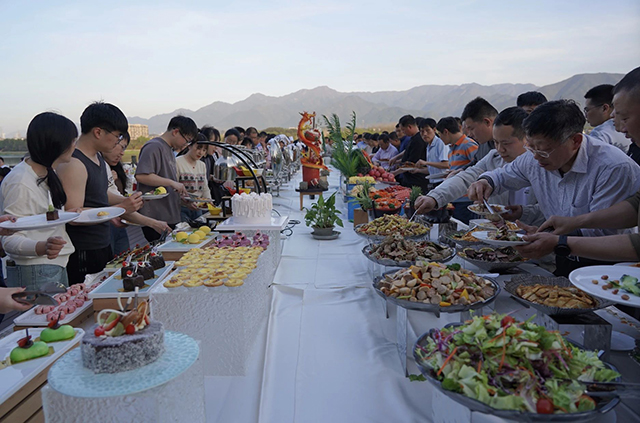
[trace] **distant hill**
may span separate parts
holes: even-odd
[[[241,101],[232,104],[218,101],[196,110],[179,109],[146,119],[135,116],[129,118],[129,123],[149,124],[149,131],[156,134],[163,132],[172,116],[182,114],[193,118],[199,126],[209,124],[223,130],[235,126],[264,128],[271,127],[295,127],[299,120],[299,111],[316,111],[318,115],[336,113],[345,121],[353,110],[357,113],[357,127],[372,127],[393,124],[404,114],[436,118],[452,115],[459,116],[467,102],[478,96],[484,97],[499,110],[514,105],[519,94],[528,91],[535,90],[544,93],[550,100],[564,98],[572,99],[583,105],[584,93],[593,86],[606,83],[616,84],[624,74],[597,73],[576,75],[557,83],[540,87],[530,84],[502,84],[487,86],[474,83],[459,85],[423,85],[404,91],[354,92],[349,93],[339,92],[326,86],[300,90],[282,97],[274,97],[256,93]]]

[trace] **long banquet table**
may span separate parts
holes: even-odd
[[[294,190],[298,182],[295,178],[280,190],[280,197],[274,197],[274,208],[301,223],[293,228],[293,233],[283,244],[282,257],[271,288],[271,306],[268,321],[262,322],[259,338],[249,356],[246,375],[241,377],[205,377],[206,416],[208,422],[401,422],[446,421],[501,422],[505,420],[479,413],[472,413],[440,394],[427,382],[412,382],[405,376],[396,344],[398,331],[395,306],[388,306],[389,318],[386,318],[384,302],[372,288],[372,276],[383,270],[365,258],[361,252],[366,241],[354,233],[352,224],[346,220],[346,207],[339,194],[337,204],[343,213],[345,228],[335,228],[342,233],[335,241],[317,241],[310,236],[311,229],[304,225],[304,211],[298,211],[299,196]],[[417,337],[431,328],[460,320],[460,314],[444,314],[438,319],[432,314],[409,311],[407,340],[409,353]],[[622,403],[612,412],[595,421],[608,422],[640,421],[640,406]],[[622,368],[625,381],[640,381],[640,368],[623,353],[611,353],[611,361]],[[493,305],[498,312],[516,311],[514,316],[525,319],[534,313],[529,309],[524,309],[504,291]],[[614,328],[640,339],[640,331],[622,325],[609,313],[601,310],[602,317],[614,323]],[[550,274],[534,265],[528,264],[520,267],[523,272],[545,275]],[[335,170],[329,178],[331,188],[324,196],[330,195],[340,184]],[[408,373],[419,374],[418,370],[409,358]],[[305,199],[306,208],[316,200]],[[466,263],[465,267],[486,274]]]

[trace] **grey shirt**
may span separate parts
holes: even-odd
[[[539,207],[546,219],[554,215],[563,216],[576,216],[607,208],[626,199],[636,193],[640,187],[640,167],[618,148],[582,134],[583,139],[572,167],[566,174],[562,175],[557,171],[548,171],[539,166],[532,153],[526,152],[505,166],[482,174],[481,177],[488,177],[493,181],[496,195],[507,190],[517,190],[531,185]],[[621,233],[617,230],[589,229],[581,229],[583,236],[599,236]]]
[[[140,174],[155,174],[161,177],[177,181],[177,176],[176,159],[170,146],[162,139],[158,137],[151,140],[144,144],[141,150],[136,172],[136,176]],[[144,215],[158,220],[165,221],[169,224],[175,224],[180,222],[180,196],[175,190],[169,187],[165,187],[169,194],[167,197],[157,200],[145,201],[143,207],[138,211]],[[138,182],[138,190],[144,194],[154,190],[157,186],[149,186]]]

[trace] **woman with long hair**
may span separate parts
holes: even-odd
[[[51,205],[56,209],[63,209],[67,199],[66,194],[56,172],[58,165],[69,162],[75,147],[78,132],[74,123],[66,117],[50,112],[45,112],[34,117],[27,130],[27,138],[28,156],[9,173],[0,186],[0,209],[5,213],[18,217],[45,214]],[[75,251],[65,228],[65,224],[41,229],[19,231],[1,239],[4,250],[8,255],[6,284],[12,287],[24,287],[36,290],[42,285],[51,282],[59,282],[68,286],[67,273],[65,269],[70,255]]]
[[[205,163],[201,160],[206,154],[209,142],[203,134],[199,133],[193,141],[188,146],[185,153],[177,158],[176,162],[178,181],[183,184],[189,193],[201,198],[212,199],[207,182],[206,169]],[[202,215],[203,211],[198,209],[195,202],[191,201],[186,201],[181,207],[181,221],[194,220]]]

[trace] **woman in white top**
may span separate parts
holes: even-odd
[[[12,170],[0,186],[0,209],[5,213],[18,217],[45,214],[51,205],[56,209],[62,209],[67,200],[64,190],[55,170],[60,163],[66,163],[70,161],[78,134],[75,124],[64,116],[49,112],[38,114],[30,123],[27,132],[27,144],[29,156]],[[41,229],[19,231],[9,236],[1,236],[2,246],[8,255],[6,284],[12,287],[25,287],[29,290],[35,290],[45,283],[58,282],[68,285],[66,267],[69,256],[75,251],[65,229],[65,224]]]
[[[207,153],[208,141],[202,134],[198,134],[196,140],[187,147],[186,154],[179,156],[176,160],[178,182],[182,183],[188,192],[198,197],[211,199],[211,194],[208,185],[206,167],[205,163],[200,160]],[[196,219],[202,215],[203,211],[199,210],[194,201],[184,201],[181,210],[181,220],[184,221]]]

